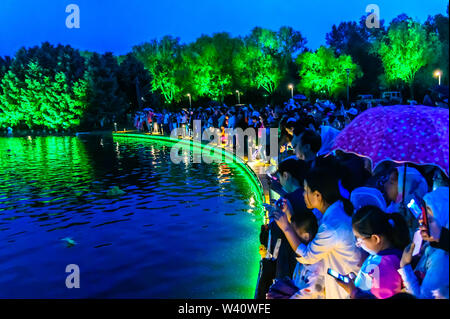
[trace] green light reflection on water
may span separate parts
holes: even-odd
[[[225,163],[228,165],[237,169],[243,176],[253,195],[254,201],[250,200],[250,205],[254,207],[253,212],[258,225],[263,223],[264,219],[264,209],[261,204],[264,203],[263,191],[261,184],[255,173],[241,160],[234,155],[225,150],[223,150],[221,154],[229,159],[233,159],[233,163]],[[257,238],[251,237],[246,239],[242,245],[244,245],[251,256],[248,260],[251,260],[248,266],[248,274],[239,274],[252,280],[249,282],[254,282],[254,286],[239,287],[238,290],[241,298],[245,298],[250,299],[254,298],[255,291],[259,270],[259,260],[260,256],[258,252],[259,246],[259,242]],[[153,142],[170,147],[179,142],[189,144],[191,150],[195,147],[208,150],[213,150],[213,147],[195,141],[187,140],[173,139],[169,137],[153,135],[118,133],[113,133],[113,137],[115,140],[128,139],[146,139]],[[216,151],[213,156],[217,158]]]

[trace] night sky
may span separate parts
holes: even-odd
[[[288,25],[301,32],[307,39],[309,48],[314,49],[325,43],[325,34],[331,30],[332,25],[345,21],[358,20],[365,12],[366,5],[376,3],[380,8],[381,19],[388,23],[399,14],[405,13],[423,22],[428,16],[440,13],[446,15],[448,0],[368,0],[277,0],[124,0],[0,0],[0,55],[13,55],[20,47],[37,45],[44,41],[48,41],[53,44],[69,44],[78,49],[102,52],[110,51],[116,54],[124,54],[130,51],[133,45],[166,35],[180,37],[183,43],[191,42],[202,34],[226,31],[235,36],[248,34],[253,27],[259,26],[275,30],[284,25]],[[68,29],[65,24],[66,18],[69,14],[65,12],[66,6],[72,3],[80,7],[81,24],[79,29]]]

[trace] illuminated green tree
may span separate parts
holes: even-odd
[[[9,69],[12,62],[11,58],[8,56],[4,56],[6,57],[0,57],[0,79],[2,79],[5,74]]]
[[[358,92],[365,93],[372,92],[373,94],[379,90],[379,77],[383,72],[383,68],[381,60],[378,56],[372,54],[373,44],[376,40],[382,37],[386,32],[384,25],[384,20],[380,20],[380,28],[367,28],[366,23],[367,15],[363,15],[358,22],[356,21],[342,22],[338,25],[333,25],[331,31],[326,34],[326,44],[334,49],[335,54],[340,55],[345,54],[351,56],[354,63],[359,65],[364,75],[353,83],[353,92]]]
[[[54,129],[66,129],[78,126],[86,105],[85,101],[86,91],[86,84],[83,79],[74,83],[72,87],[68,84],[66,76],[63,72],[57,73],[54,78],[44,75],[42,69],[37,62],[30,62],[24,73],[25,79],[22,81],[10,71],[5,75],[0,85],[3,93],[0,96],[0,124],[3,126],[25,126],[29,128],[42,127]]]
[[[322,46],[315,52],[306,52],[298,56],[296,61],[300,69],[299,74],[301,79],[298,86],[299,90],[309,93],[314,93],[320,95],[324,94],[328,97],[337,97],[345,92],[347,84],[347,74],[346,69],[350,69],[349,80],[350,87],[355,79],[363,75],[358,66],[352,62],[352,58],[347,55],[343,55],[336,57],[332,49]]]
[[[262,88],[271,96],[283,80],[291,80],[292,76],[289,71],[296,68],[292,56],[305,50],[306,39],[302,37],[301,33],[294,30],[290,27],[283,26],[277,32],[259,27],[254,28],[250,34],[244,40],[245,44],[234,61],[236,69],[243,87],[257,89]]]
[[[189,71],[188,81],[190,85],[193,95],[209,97],[222,100],[224,96],[232,93],[236,89],[234,80],[235,78],[235,72],[233,62],[234,58],[239,52],[242,46],[242,41],[238,38],[233,38],[227,33],[215,33],[212,37],[204,35],[199,38],[193,43],[186,47],[183,54],[184,65]]]
[[[151,82],[152,86],[151,90],[160,92],[167,103],[172,103],[174,100],[179,98],[182,93],[182,89],[177,80],[177,74],[182,67],[182,62],[181,53],[182,47],[178,38],[173,38],[170,36],[165,36],[159,42],[156,40],[133,47],[133,51],[137,58],[141,61],[152,76]]]
[[[409,85],[410,89],[411,98],[414,99],[414,82],[417,72],[423,67],[434,61],[436,53],[441,51],[437,34],[432,32],[430,34],[423,25],[409,18],[399,19],[399,20],[391,25],[386,36],[383,37],[376,45],[376,52],[381,58],[384,67],[386,79],[388,83],[394,83],[401,81]]]
[[[18,125],[23,119],[24,113],[22,112],[22,108],[20,108],[22,88],[24,85],[12,71],[8,71],[1,80],[0,85],[1,94],[0,95],[0,125],[3,127],[7,127],[9,126],[14,127]]]
[[[279,66],[279,61],[269,54],[267,54],[259,47],[253,44],[248,43],[241,51],[238,58],[234,62],[237,70],[238,70],[243,87],[260,89],[258,88],[263,88],[267,93],[272,94],[279,84],[283,75],[283,74]]]

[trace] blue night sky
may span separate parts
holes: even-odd
[[[162,0],[158,1],[150,0],[0,0],[0,55],[13,55],[20,47],[37,45],[44,41],[48,41],[53,44],[69,44],[78,49],[102,52],[110,51],[116,54],[124,54],[130,51],[133,45],[166,35],[180,37],[183,43],[191,42],[201,35],[224,31],[230,32],[232,36],[246,35],[255,25],[275,30],[284,25],[291,26],[302,33],[307,39],[309,48],[314,49],[325,43],[325,34],[331,30],[332,25],[345,21],[358,20],[364,14],[367,4],[376,3],[380,8],[381,19],[388,23],[399,14],[406,13],[423,23],[429,15],[446,14],[448,0],[367,0],[277,0]],[[73,3],[80,7],[80,29],[68,29],[64,24],[68,15],[65,11],[66,6]]]

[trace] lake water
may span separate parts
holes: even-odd
[[[188,153],[182,163],[176,165],[170,161],[170,144],[143,139],[99,135],[95,136],[62,137],[0,138],[0,298],[253,298],[259,266],[259,229],[262,222],[259,211],[257,195],[248,178],[237,164],[190,164]],[[66,284],[66,267],[70,264],[77,264],[80,270],[80,288],[67,289]],[[116,185],[126,193],[116,197],[108,196],[107,191]]]

